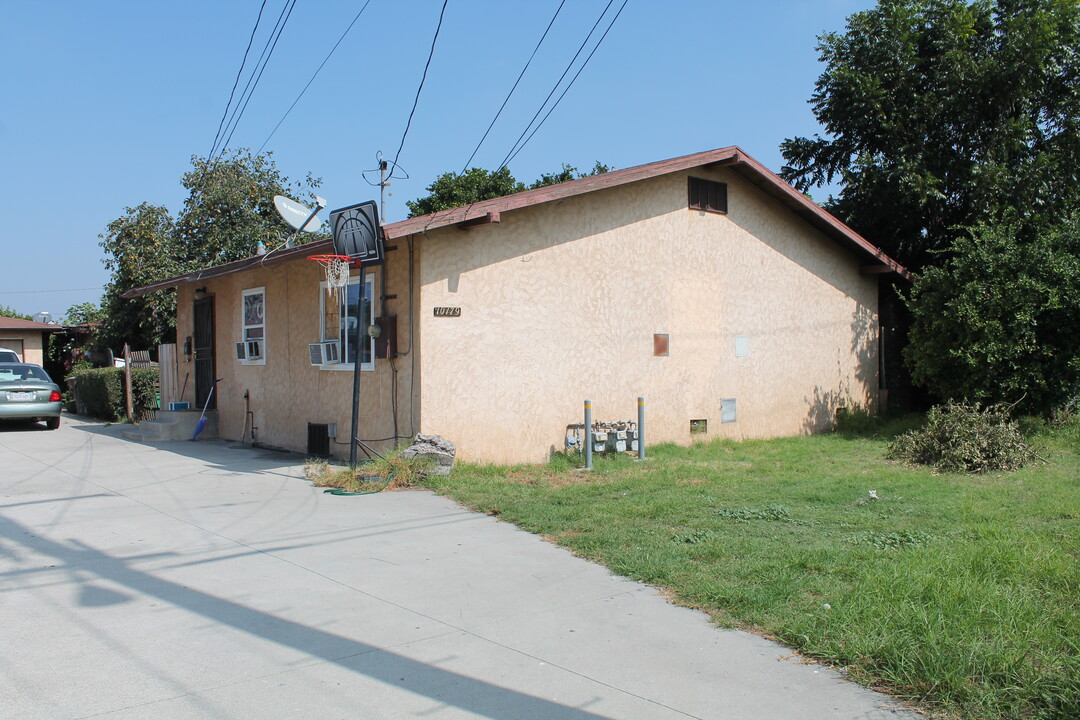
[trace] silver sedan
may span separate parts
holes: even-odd
[[[53,382],[44,369],[37,365],[22,363],[0,362],[0,420],[21,420],[44,421],[49,430],[53,430],[59,428],[62,400],[59,386]]]

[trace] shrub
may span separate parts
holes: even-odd
[[[122,371],[116,368],[91,368],[78,371],[71,375],[77,379],[76,391],[87,413],[91,416],[114,422],[124,415],[124,406],[122,376]]]
[[[983,407],[951,402],[931,408],[924,426],[900,435],[888,446],[887,457],[930,466],[946,472],[975,472],[1008,471],[1018,469],[1035,457],[1033,451],[1025,442],[1017,424],[1009,419],[1008,408],[1002,405]]]
[[[117,421],[126,416],[124,393],[124,369],[111,367],[109,368],[92,368],[75,371],[71,376],[77,378],[76,391],[86,410],[89,415],[109,421]],[[157,406],[156,387],[158,376],[158,368],[132,368],[133,410],[136,419],[144,417],[147,410]]]
[[[133,413],[137,421],[147,417],[149,411],[158,407],[159,403],[157,393],[159,370],[155,367],[133,367],[131,372],[133,395]],[[123,370],[120,371],[123,376]]]

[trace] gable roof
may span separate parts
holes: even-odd
[[[827,236],[869,262],[864,273],[894,273],[910,281],[908,270],[879,248],[826,211],[735,145],[628,168],[517,193],[408,219],[383,226],[384,237],[388,240],[426,232],[434,229],[456,225],[464,226],[497,221],[501,213],[554,201],[698,167],[725,167],[773,198]],[[122,297],[135,297],[155,291],[240,271],[261,263],[267,265],[320,253],[333,252],[332,241],[326,240],[277,251],[270,255],[251,257],[165,280],[125,292]]]
[[[42,323],[30,320],[0,316],[0,330],[15,330],[30,331],[53,332],[62,332],[64,328],[57,325]]]

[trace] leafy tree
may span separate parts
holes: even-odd
[[[79,325],[86,325],[97,322],[102,322],[105,318],[105,314],[102,308],[98,305],[88,302],[84,302],[70,307],[66,312],[61,322],[64,325],[72,326]]]
[[[906,358],[916,381],[942,397],[985,402],[1015,402],[1024,399],[1024,409],[1047,412],[1080,394],[1080,218],[1062,227],[1027,240],[1019,236],[1016,226],[982,225],[953,243],[951,257],[939,267],[928,267],[914,286],[909,303],[914,316]]]
[[[167,208],[144,203],[134,208],[125,208],[125,215],[109,223],[100,243],[106,254],[103,262],[112,275],[106,286],[102,302],[105,317],[100,338],[105,345],[117,349],[126,341],[135,349],[146,349],[166,340],[175,330],[175,291],[164,290],[129,299],[121,296],[126,291],[181,274],[188,266],[180,254],[175,238],[175,223]]]
[[[107,255],[103,261],[112,274],[103,299],[104,323],[100,339],[117,351],[126,341],[134,348],[152,348],[161,342],[171,340],[175,327],[175,291],[163,290],[130,300],[121,297],[124,292],[200,268],[209,267],[254,255],[259,239],[273,248],[294,232],[280,217],[273,205],[273,195],[280,194],[311,198],[311,192],[322,183],[309,175],[304,185],[292,184],[277,169],[270,154],[255,154],[241,148],[212,161],[192,156],[192,169],[183,176],[182,184],[190,193],[175,221],[166,208],[145,203],[125,210],[125,215],[110,223],[100,242]],[[317,234],[301,234],[298,243],[325,237]]]
[[[5,317],[28,320],[33,320],[32,316],[20,313],[14,309],[6,306],[0,305],[0,317]]]
[[[592,170],[586,173],[578,173],[577,168],[564,163],[560,172],[556,173],[543,173],[540,178],[529,186],[529,189],[535,189],[541,187],[553,185],[572,180],[603,174],[611,171],[610,167],[597,161]]]
[[[252,256],[260,239],[271,249],[293,234],[293,229],[283,221],[273,204],[273,195],[306,196],[321,184],[321,180],[307,176],[307,190],[299,184],[291,184],[277,169],[270,153],[253,155],[247,149],[238,149],[211,161],[196,156],[192,157],[192,169],[183,176],[182,184],[190,192],[176,221],[175,238],[179,250],[188,264],[194,267],[206,267]],[[303,234],[296,240],[301,243],[316,239],[310,234]]]
[[[584,177],[606,173],[611,169],[598,161],[589,173],[577,173],[577,168],[564,163],[558,173],[545,173],[536,181],[527,187],[524,183],[517,181],[505,166],[495,172],[480,168],[473,168],[460,175],[450,172],[440,175],[427,189],[428,195],[406,203],[410,211],[409,217],[414,217],[521,192],[527,189],[534,189]]]
[[[843,189],[825,205],[833,212],[914,270],[932,262],[934,252],[948,249],[963,230],[980,222],[1007,221],[1028,235],[1060,223],[1080,202],[1080,6],[1076,0],[881,0],[876,8],[851,15],[844,34],[828,33],[819,37],[818,51],[827,68],[817,81],[810,103],[829,137],[790,138],[781,145],[787,164],[780,173],[800,190],[838,181]]]
[[[516,180],[506,167],[493,171],[474,167],[460,175],[450,172],[440,175],[427,189],[430,194],[417,200],[405,202],[410,212],[408,217],[414,217],[520,192],[526,189],[524,184]]]

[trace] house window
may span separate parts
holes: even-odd
[[[690,209],[718,213],[727,213],[728,209],[727,198],[727,183],[692,177],[688,177],[688,197]]]
[[[244,364],[265,364],[266,350],[265,291],[264,287],[244,290],[242,294],[242,333],[243,351],[242,356]]]
[[[365,273],[362,283],[359,275],[351,276],[342,302],[338,304],[336,291],[327,296],[325,282],[321,284],[323,315],[322,341],[339,341],[342,363],[327,367],[339,369],[351,368],[356,361],[358,352],[362,370],[374,370],[374,339],[367,335],[367,328],[374,323],[374,273]]]

